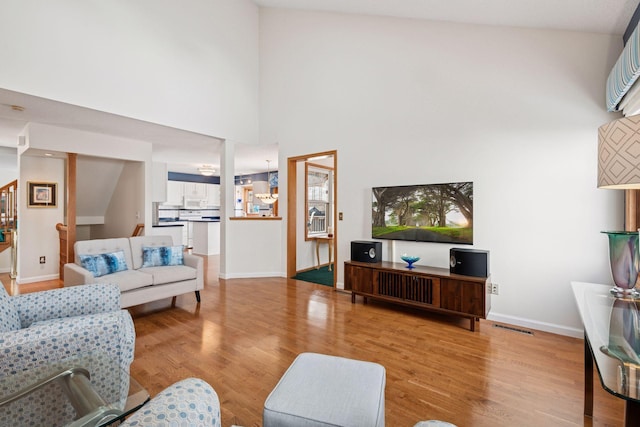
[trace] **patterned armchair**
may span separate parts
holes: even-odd
[[[133,322],[128,312],[120,309],[120,291],[117,285],[96,284],[79,287],[65,288],[27,294],[10,297],[0,284],[0,397],[11,394],[35,380],[40,380],[55,371],[78,366],[88,370],[97,392],[109,402],[124,404],[128,393],[130,365],[134,358],[135,332]],[[60,393],[47,386],[25,398],[14,414],[12,407],[0,409],[0,425],[5,421],[20,420],[17,424],[44,425],[60,424],[58,419],[52,419],[53,414],[63,420],[75,411],[69,403],[60,403]]]
[[[180,425],[221,427],[220,404],[217,394],[210,385],[201,379],[189,378],[174,384],[160,393],[143,407],[127,419],[121,426],[130,426],[160,427]]]

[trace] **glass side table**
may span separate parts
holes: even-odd
[[[103,355],[83,355],[0,378],[0,425],[19,425],[23,424],[78,427],[83,426],[106,426],[122,420],[145,404],[150,398],[146,390],[125,372],[121,370],[116,361],[111,360]]]
[[[572,289],[584,327],[585,392],[584,415],[593,416],[593,367],[595,363],[601,384],[604,389],[615,396],[625,400],[624,426],[640,426],[640,317],[639,313],[640,301],[629,298],[617,298],[610,294],[611,285],[606,285],[578,282],[571,282]]]

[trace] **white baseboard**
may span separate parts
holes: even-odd
[[[527,319],[508,315],[503,315],[499,313],[489,313],[488,320],[504,323],[521,327],[533,329],[556,334],[578,338],[584,338],[584,332],[583,330],[555,324]]]
[[[39,282],[44,281],[55,280],[59,279],[59,274],[52,274],[48,275],[38,276],[22,279],[24,278],[17,277],[16,282],[18,285]]]
[[[277,277],[286,277],[285,273],[277,272],[261,272],[263,273],[257,272],[259,273],[232,273],[224,274],[220,273],[219,276],[220,279],[228,279],[249,278],[254,279],[254,278]]]
[[[0,273],[10,273],[11,269],[9,268],[0,268]]]

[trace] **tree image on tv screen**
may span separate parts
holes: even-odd
[[[473,182],[468,182],[455,183],[385,187],[377,187],[372,189],[372,237],[379,239],[418,241],[448,243],[473,244]]]

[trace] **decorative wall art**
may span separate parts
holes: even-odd
[[[57,207],[57,183],[37,182],[28,182],[27,189],[28,192],[27,197],[28,207]]]
[[[379,239],[462,244],[473,244],[473,182],[458,182],[454,183],[384,187],[372,188],[372,238]]]

